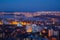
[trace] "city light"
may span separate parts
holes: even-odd
[[[19,23],[16,21],[12,21],[11,24],[13,25],[17,25]]]
[[[0,25],[3,25],[3,22],[0,21]]]
[[[35,40],[34,38],[37,37],[39,38],[39,37],[42,37],[40,38],[41,39],[41,38],[46,38],[50,40],[56,40],[59,39],[59,36],[60,34],[59,33],[60,31],[59,30],[60,30],[59,26],[60,27],[60,16],[58,16],[59,13],[55,13],[55,12],[52,13],[52,12],[36,12],[32,14],[31,12],[29,16],[29,12],[26,13],[26,12],[24,13],[24,12],[16,12],[16,13],[15,12],[11,14],[9,13],[9,16],[8,13],[6,13],[7,17],[5,16],[5,12],[2,15],[4,17],[0,18],[2,21],[0,21],[0,27],[3,27],[4,30],[3,31],[5,30],[5,28],[8,29],[9,32],[6,33],[10,33],[11,29],[12,29],[12,31],[14,31],[14,33],[13,32],[11,32],[13,36],[14,35],[16,37],[17,34],[18,36],[22,35],[28,38],[29,37],[31,39],[32,37],[34,37],[33,39]],[[17,33],[16,31],[18,31]],[[8,17],[11,16],[11,17]],[[21,14],[23,14],[21,15]],[[2,21],[4,21],[2,22]],[[16,30],[16,29],[18,29]],[[36,35],[38,35],[36,36]],[[21,38],[19,37],[19,38]],[[38,14],[37,13],[38,13]],[[55,14],[54,14],[55,13]],[[56,15],[57,14],[57,15]],[[1,29],[0,29],[1,30]],[[10,34],[9,34],[10,35]],[[1,36],[1,35],[0,35]],[[26,38],[25,39],[26,39]]]

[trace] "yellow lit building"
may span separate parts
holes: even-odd
[[[3,25],[3,23],[4,22],[0,21],[0,25]]]
[[[17,21],[13,21],[9,24],[16,25],[19,23]]]
[[[26,22],[20,22],[20,24],[25,25],[30,25],[30,23]]]

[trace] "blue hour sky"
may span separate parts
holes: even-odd
[[[60,0],[0,0],[0,11],[23,11],[21,12],[25,11],[23,12],[28,12],[41,11],[60,11]]]

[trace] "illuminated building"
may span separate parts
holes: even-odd
[[[32,32],[32,26],[31,25],[27,25],[26,28],[27,33],[28,32]]]
[[[3,21],[0,21],[0,25],[3,25]]]

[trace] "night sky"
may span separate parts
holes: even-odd
[[[29,12],[42,11],[60,11],[60,0],[0,0],[0,11],[16,11],[25,12]]]

